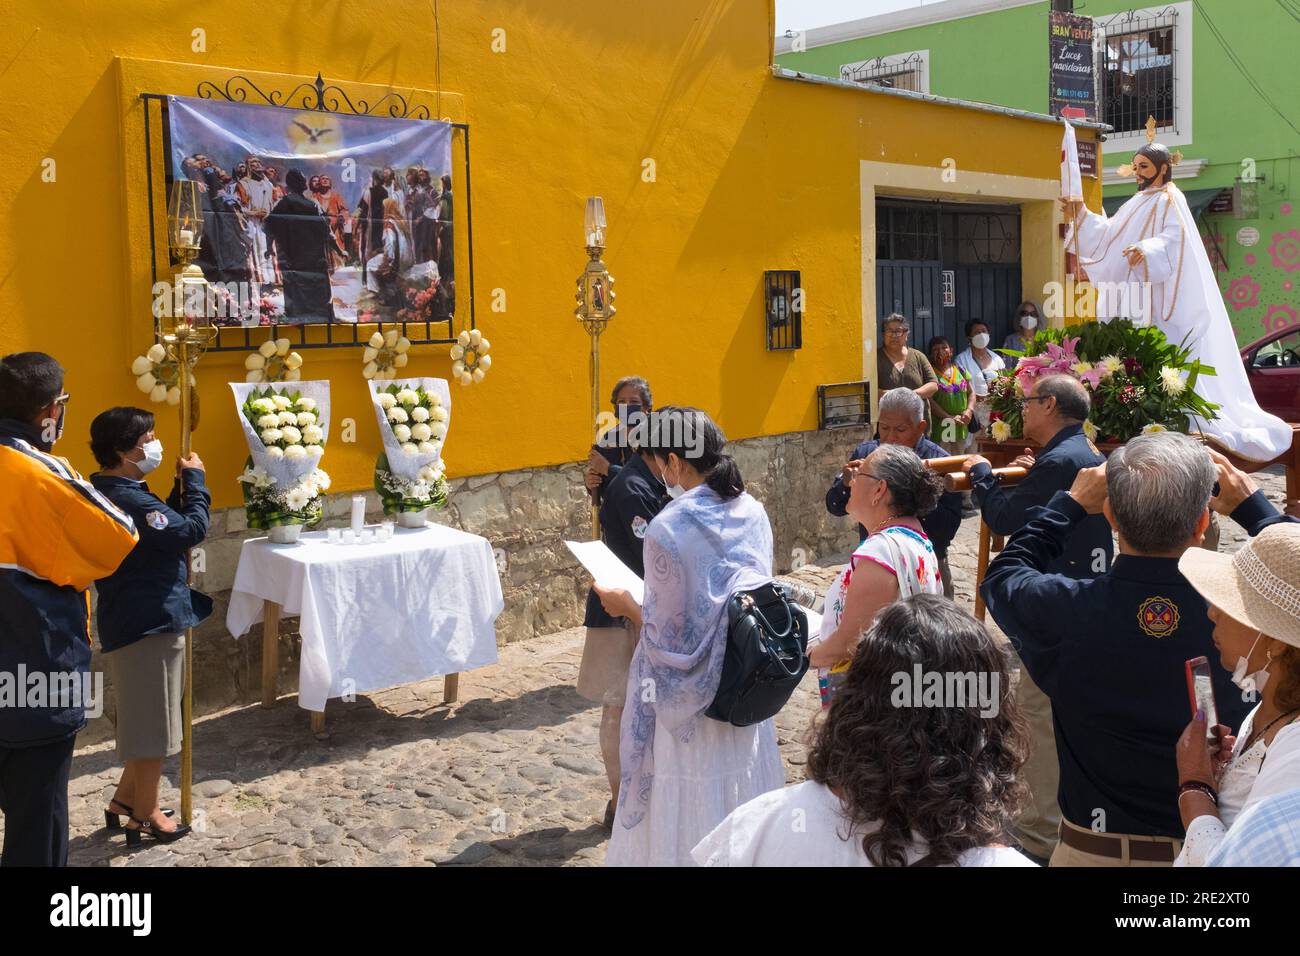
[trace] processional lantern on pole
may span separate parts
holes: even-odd
[[[199,183],[192,180],[176,180],[171,186],[168,203],[168,241],[171,264],[180,267],[173,310],[162,318],[159,330],[161,341],[178,368],[181,450],[182,458],[191,454],[192,431],[198,425],[198,407],[192,371],[202,353],[215,339],[217,331],[211,320],[208,284],[197,262],[204,230],[204,223]],[[180,775],[181,819],[184,824],[192,823],[193,701],[193,628],[186,629],[182,710],[183,732]],[[193,562],[187,554],[189,584],[193,585]]]
[[[589,335],[591,348],[590,360],[591,420],[595,429],[600,410],[599,337],[615,314],[613,280],[602,260],[605,243],[606,220],[602,197],[587,198],[584,225],[584,238],[589,261],[577,280],[575,315]],[[592,539],[599,539],[599,513],[598,504],[593,496],[592,513]]]

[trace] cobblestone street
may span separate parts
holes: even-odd
[[[442,679],[365,695],[352,703],[330,702],[326,740],[315,740],[294,696],[282,697],[273,709],[241,706],[196,722],[195,767],[196,834],[169,846],[150,844],[128,851],[122,835],[103,831],[103,811],[120,770],[110,742],[85,748],[75,756],[70,790],[72,841],[70,864],[88,866],[296,865],[598,865],[603,861],[607,834],[599,825],[608,795],[597,743],[599,711],[573,690],[582,649],[581,627],[501,647],[499,664],[460,676],[460,703],[442,706]],[[788,782],[802,780],[806,731],[817,709],[816,676],[810,673],[777,721]],[[978,522],[967,519],[950,554],[959,603],[971,609]],[[823,589],[836,569],[834,563],[803,568],[792,577]],[[1244,538],[1236,526],[1224,521],[1222,551],[1235,550]],[[1271,500],[1281,503],[1283,486],[1280,472],[1262,477]],[[162,803],[179,807],[179,793],[167,783]],[[164,772],[174,782],[178,759],[171,758]]]

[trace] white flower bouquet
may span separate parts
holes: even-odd
[[[245,383],[231,383],[250,453],[245,470],[238,479],[243,487],[248,527],[267,528],[296,524],[314,526],[323,516],[321,497],[331,480],[319,466],[327,439],[329,418],[329,382],[300,382],[292,386],[261,386]]]
[[[377,459],[375,470],[375,488],[381,499],[385,514],[422,511],[431,507],[440,508],[446,504],[446,483],[442,454],[450,419],[450,392],[444,379],[422,378],[387,382],[371,381],[372,396],[384,449]]]

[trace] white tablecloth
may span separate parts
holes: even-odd
[[[304,534],[297,545],[273,545],[264,537],[243,542],[226,620],[229,633],[239,638],[263,618],[264,600],[281,604],[284,616],[300,616],[301,648],[298,703],[305,709],[323,712],[327,699],[353,692],[373,691],[496,663],[495,619],[505,606],[493,552],[487,539],[443,526],[431,525],[424,529],[396,529],[392,540],[376,545],[328,545],[323,532]]]

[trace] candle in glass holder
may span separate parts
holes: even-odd
[[[193,245],[193,231],[188,229],[179,230],[180,244],[187,247]]]
[[[352,501],[350,527],[355,535],[359,535],[364,525],[365,511],[365,500],[364,496],[353,496]]]

